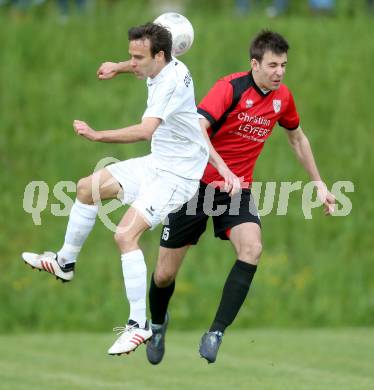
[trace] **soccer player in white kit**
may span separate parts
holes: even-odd
[[[129,320],[126,326],[118,328],[119,336],[107,353],[115,355],[129,353],[152,336],[152,332],[146,320],[146,266],[142,250],[137,243],[143,232],[156,226],[170,213],[192,198],[199,186],[199,182],[208,161],[209,149],[201,129],[195,104],[193,81],[187,67],[181,62],[171,56],[172,40],[170,32],[160,25],[149,23],[142,26],[132,28],[128,31],[130,60],[125,64],[138,78],[147,79],[148,94],[147,107],[139,124],[115,130],[96,131],[83,121],[75,120],[73,126],[76,133],[92,141],[115,143],[131,143],[144,140],[151,140],[151,154],[110,165],[79,181],[77,187],[77,198],[71,210],[63,246],[57,253],[49,252],[38,254],[26,252],[22,254],[23,260],[34,268],[46,271],[65,281],[70,281],[74,274],[74,265],[84,242],[94,225],[98,211],[97,201],[114,198],[121,194],[123,203],[132,205],[125,214],[116,229],[115,240],[121,252],[121,260],[126,293],[130,306]]]

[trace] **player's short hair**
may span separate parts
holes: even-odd
[[[255,59],[260,62],[261,62],[266,51],[270,51],[275,54],[280,55],[288,52],[289,48],[289,45],[287,41],[283,36],[278,33],[267,30],[262,30],[252,41],[249,49],[250,59]]]
[[[172,50],[172,37],[171,32],[162,26],[158,24],[148,22],[147,24],[135,27],[130,28],[128,31],[128,40],[130,41],[142,39],[149,39],[150,43],[150,49],[152,57],[153,57],[162,50],[164,53],[166,62],[170,62],[172,58],[171,52]]]

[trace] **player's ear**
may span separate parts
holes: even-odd
[[[160,62],[164,60],[165,58],[165,52],[162,50],[160,50],[157,54],[156,52],[155,58],[157,62]]]
[[[253,58],[250,60],[251,68],[252,70],[257,71],[259,67],[259,63],[258,60],[257,60]]]

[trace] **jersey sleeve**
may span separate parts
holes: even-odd
[[[287,129],[288,130],[294,130],[298,128],[300,120],[299,117],[294,100],[294,99],[291,92],[289,90],[289,98],[288,103],[286,109],[278,121],[279,125]]]
[[[147,106],[142,118],[151,117],[158,118],[165,121],[172,111],[171,105],[173,105],[173,96],[177,88],[177,83],[173,80],[165,80],[153,90],[151,96],[148,97]]]
[[[204,117],[209,121],[211,125],[218,121],[225,112],[230,106],[232,102],[233,96],[233,89],[232,85],[228,82],[220,78],[213,86],[199,104],[198,107],[198,113]]]

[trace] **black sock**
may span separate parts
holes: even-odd
[[[223,333],[227,326],[231,325],[239,311],[247,295],[251,283],[257,268],[257,266],[238,260],[237,260],[231,270],[226,280],[223,290],[220,304],[213,322],[210,328],[210,331],[219,331]]]
[[[161,288],[156,285],[154,281],[154,275],[152,274],[151,282],[149,292],[149,301],[152,323],[153,324],[162,324],[164,323],[167,310],[170,298],[173,294],[175,286],[175,280],[168,286],[164,288]]]

